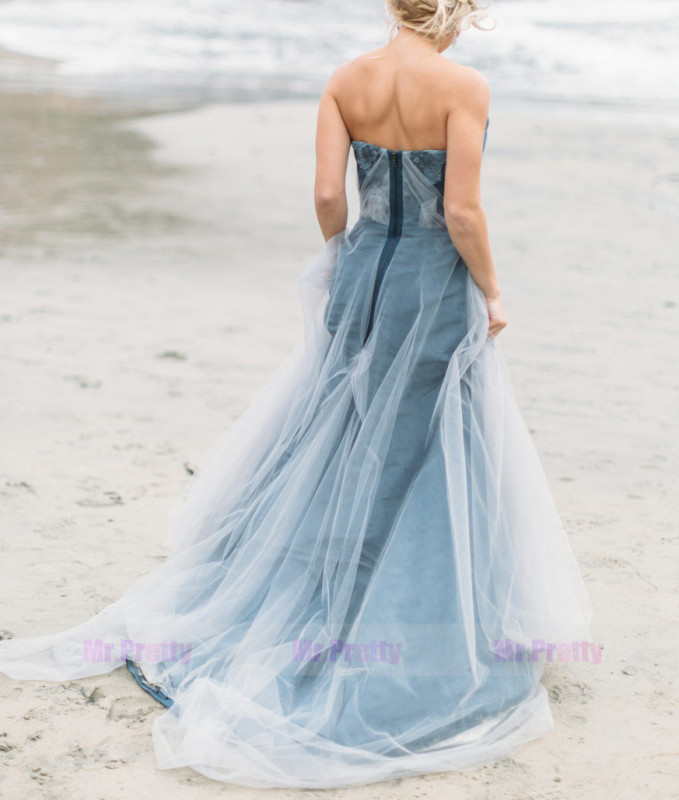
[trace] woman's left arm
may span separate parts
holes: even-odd
[[[314,190],[315,210],[325,241],[347,228],[348,208],[346,193],[346,173],[351,140],[340,112],[336,97],[336,86],[341,77],[342,67],[338,67],[330,78],[321,96],[318,113],[316,137],[316,170]]]

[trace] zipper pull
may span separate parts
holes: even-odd
[[[397,154],[398,153],[394,152],[392,154],[392,162],[394,166],[396,166],[397,160]]]

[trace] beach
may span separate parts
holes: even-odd
[[[50,633],[85,621],[163,561],[169,551],[167,512],[203,454],[247,407],[303,334],[296,279],[323,243],[313,208],[315,100],[207,104],[179,110],[113,112],[103,103],[50,93],[0,94],[0,157],[5,178],[0,245],[2,296],[0,312],[0,463],[3,635],[21,637]],[[679,130],[668,122],[549,110],[537,103],[491,108],[482,192],[508,323],[499,340],[526,424],[531,432],[594,605],[592,632],[603,648],[602,663],[557,663],[544,669],[556,729],[494,764],[463,772],[442,773],[341,790],[274,790],[279,797],[422,798],[501,798],[508,800],[674,798],[679,777],[677,665],[679,649],[672,627],[679,614],[679,501],[678,364],[679,318]],[[269,792],[214,782],[189,769],[157,770],[150,725],[163,710],[122,667],[111,673],[64,684],[0,679],[0,797],[72,799],[115,796],[208,798],[269,796]],[[348,167],[350,223],[358,213],[354,157]]]

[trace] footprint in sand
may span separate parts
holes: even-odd
[[[116,491],[103,491],[103,497],[89,497],[76,501],[78,505],[89,507],[102,507],[125,504],[122,498]]]

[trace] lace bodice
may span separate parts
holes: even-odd
[[[366,141],[352,140],[352,146],[356,159],[360,201],[360,217],[389,226],[431,228],[446,228],[443,205],[446,159],[446,150],[436,149],[404,150],[392,150]],[[483,144],[485,151],[488,127],[487,121]]]

